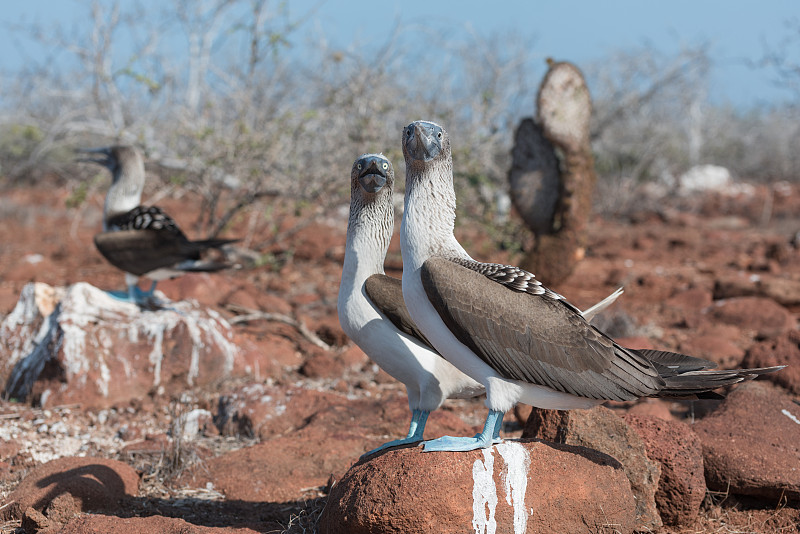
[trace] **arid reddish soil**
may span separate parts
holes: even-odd
[[[171,299],[191,298],[231,319],[247,310],[279,313],[297,320],[331,348],[318,348],[294,326],[273,320],[253,320],[235,325],[243,340],[275,355],[279,362],[250,376],[233,377],[204,389],[160,392],[103,410],[84,410],[80,405],[44,407],[0,400],[0,498],[5,499],[34,467],[63,456],[99,456],[131,464],[141,475],[140,494],[92,528],[90,514],[74,532],[102,531],[117,516],[116,532],[145,532],[131,517],[176,517],[208,532],[304,532],[317,516],[329,489],[321,471],[340,477],[357,457],[389,436],[400,437],[407,425],[403,387],[368,362],[362,352],[352,346],[337,324],[336,301],[345,238],[347,207],[290,206],[276,201],[242,213],[224,234],[243,237],[241,267],[208,277],[193,275],[160,284],[160,289]],[[706,357],[728,367],[738,366],[760,344],[792,344],[800,315],[800,187],[782,184],[774,187],[758,186],[751,193],[734,195],[715,194],[650,203],[655,207],[610,220],[594,217],[586,257],[567,281],[553,288],[584,309],[622,285],[626,292],[601,320],[602,328],[634,347],[656,347]],[[12,310],[25,283],[34,281],[63,286],[85,280],[102,289],[122,289],[123,275],[105,262],[91,243],[101,224],[102,194],[93,194],[77,208],[66,208],[69,193],[55,188],[19,188],[0,192],[0,320]],[[337,393],[344,401],[324,412],[298,407],[283,425],[257,429],[209,424],[194,440],[176,440],[175,424],[182,414],[199,408],[217,415],[221,398],[255,384],[273,388],[301,388],[322,394]],[[667,532],[800,532],[800,503],[707,493],[696,526]],[[246,477],[261,456],[289,451],[304,457],[328,446],[336,458],[351,458],[342,465],[321,456],[318,464],[263,476],[274,478],[272,489],[251,488]],[[458,238],[477,259],[514,264],[520,254],[499,249],[496,232],[462,216],[456,221]],[[485,410],[480,399],[449,403],[430,430],[467,431],[481,423]],[[690,423],[716,407],[713,402],[659,402],[656,409],[652,403],[611,406],[620,413],[654,411]],[[195,226],[200,201],[188,195],[158,201],[192,237],[202,237]],[[800,374],[789,367],[777,384],[796,399],[800,398]],[[387,260],[387,273],[400,277],[402,265],[396,235]],[[523,422],[508,416],[504,435],[519,437]],[[8,519],[0,532],[20,532],[20,520]],[[257,447],[273,436],[287,441],[271,449]],[[377,417],[379,425],[361,427],[348,421]],[[379,401],[392,408],[376,414],[369,403]],[[320,416],[328,426],[313,427],[308,421]],[[768,196],[772,207],[763,211]]]

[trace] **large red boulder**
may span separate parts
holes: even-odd
[[[660,473],[659,463],[648,458],[644,443],[637,433],[627,425],[623,419],[606,407],[599,406],[588,410],[559,411],[534,408],[523,431],[523,437],[542,439],[548,441],[590,448],[611,456],[621,463],[636,499],[637,528],[655,530],[663,525],[656,506],[655,499]]]
[[[585,448],[523,440],[505,442],[486,449],[459,453],[441,452],[425,453],[419,448],[398,449],[358,463],[333,487],[318,527],[319,534],[391,534],[488,532],[511,534],[519,532],[553,533],[598,531],[608,524],[621,533],[633,532],[635,522],[635,506],[629,483],[618,462],[606,455]]]
[[[742,384],[732,391],[717,410],[694,425],[693,429],[702,442],[707,486],[712,490],[730,493],[762,497],[775,501],[781,498],[800,499],[800,407],[785,392],[761,380]]]

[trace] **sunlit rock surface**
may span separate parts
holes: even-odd
[[[153,392],[160,393],[205,384],[230,375],[236,366],[244,366],[229,323],[214,310],[201,308],[193,301],[166,302],[164,308],[152,311],[116,300],[88,283],[77,283],[63,289],[40,283],[30,283],[23,288],[17,305],[0,326],[0,377],[4,382],[5,398],[29,399],[44,406],[77,403],[85,407],[105,407]]]

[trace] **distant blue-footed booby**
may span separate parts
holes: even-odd
[[[411,318],[435,349],[458,369],[485,386],[489,411],[482,433],[472,437],[445,437],[425,442],[424,451],[464,451],[489,446],[498,439],[504,413],[519,401],[536,407],[563,410],[592,407],[606,400],[631,400],[643,397],[678,396],[704,396],[709,391],[780,369],[776,367],[759,369],[711,370],[716,364],[699,358],[668,352],[626,349],[587,322],[578,309],[535,279],[534,275],[516,267],[479,262],[471,258],[453,235],[456,201],[453,183],[451,148],[447,132],[435,123],[417,120],[403,130],[402,143],[406,166],[405,208],[401,228],[401,246],[403,261],[402,293]]]
[[[158,281],[178,276],[190,271],[216,271],[230,266],[226,263],[201,260],[201,252],[211,248],[217,248],[238,240],[234,239],[217,239],[190,241],[180,229],[172,218],[156,206],[141,206],[141,198],[145,180],[145,173],[143,157],[138,149],[132,146],[113,146],[109,147],[77,150],[85,155],[77,160],[95,163],[105,167],[111,172],[112,182],[105,199],[103,214],[103,232],[95,236],[94,241],[98,250],[112,265],[125,272],[127,292],[109,292],[116,298],[136,303],[143,306],[152,304],[152,296]],[[149,291],[141,291],[137,286],[140,275],[153,280]]]
[[[381,154],[364,154],[354,162],[351,172],[351,200],[344,261],[338,300],[338,314],[343,331],[382,369],[406,386],[412,417],[406,438],[390,441],[368,453],[373,453],[390,447],[421,442],[429,413],[439,407],[448,398],[467,398],[483,393],[484,387],[458,370],[433,349],[411,319],[403,301],[401,281],[384,274],[384,261],[393,232],[394,222],[393,192],[394,172],[390,161]],[[590,318],[613,302],[622,292],[618,290],[586,311],[585,315]]]

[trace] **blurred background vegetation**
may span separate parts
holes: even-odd
[[[382,48],[361,53],[328,47],[322,34],[310,53],[299,55],[293,49],[299,30],[311,13],[290,17],[286,4],[261,0],[175,1],[154,12],[126,2],[96,2],[77,5],[91,22],[91,32],[77,32],[64,24],[11,28],[60,51],[60,60],[40,59],[2,77],[2,107],[0,111],[0,189],[54,178],[73,190],[72,202],[79,203],[89,190],[106,188],[105,179],[88,180],[91,170],[72,163],[72,148],[129,142],[143,147],[162,196],[180,188],[200,195],[204,201],[199,223],[208,235],[218,233],[237,213],[262,198],[282,198],[331,206],[348,202],[350,166],[359,153],[383,152],[391,158],[400,177],[404,171],[399,139],[402,126],[420,117],[442,123],[451,134],[461,204],[481,217],[494,212],[505,190],[514,131],[522,118],[535,115],[534,102],[544,65],[529,39],[507,34],[488,37],[472,34],[458,41],[433,31],[417,45],[400,38],[400,29],[386,35]],[[788,22],[779,48],[764,48],[761,60],[751,65],[793,91],[794,99],[775,106],[741,110],[712,103],[707,90],[711,59],[705,45],[689,46],[674,54],[664,54],[645,44],[578,67],[585,73],[593,100],[592,142],[599,178],[596,208],[606,214],[624,213],[635,203],[639,188],[653,183],[667,193],[676,186],[676,178],[696,164],[716,164],[728,168],[736,179],[751,182],[800,181],[800,65],[790,62],[786,50],[800,48],[800,24]],[[183,41],[187,55],[174,56],[175,41]]]

